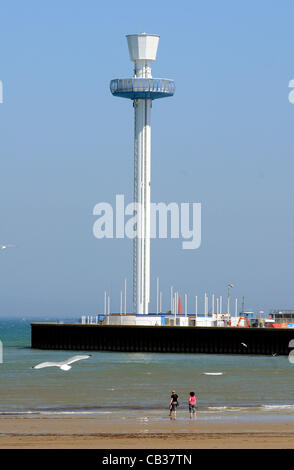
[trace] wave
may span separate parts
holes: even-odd
[[[257,408],[253,406],[209,406],[205,408],[203,408],[203,411],[227,412],[233,412],[248,411],[252,411],[253,408]]]
[[[294,411],[294,404],[275,405],[261,404],[251,404],[253,405],[231,406],[210,406],[202,408],[203,411],[220,412],[247,412],[258,411],[262,412],[269,411]]]
[[[63,416],[93,416],[119,414],[127,412],[132,413],[149,412],[151,415],[158,416],[166,412],[166,406],[146,406],[142,407],[138,406],[133,406],[121,405],[119,406],[113,405],[101,408],[93,407],[84,407],[76,408],[72,407],[64,408],[48,408],[0,410],[0,416],[17,416],[22,417]],[[260,412],[264,413],[271,412],[294,412],[294,404],[247,404],[239,405],[236,404],[232,405],[218,405],[213,406],[205,405],[199,406],[197,412],[201,414],[208,414],[212,415],[214,413],[218,414],[227,413],[253,413]],[[187,411],[187,405],[183,405],[178,408],[181,413]]]
[[[284,405],[261,405],[261,409],[262,408],[265,410],[271,411],[288,410],[294,410],[294,404],[286,404]]]

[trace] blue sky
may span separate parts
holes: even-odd
[[[0,28],[0,76],[4,89],[4,103],[0,105],[0,242],[16,244],[16,248],[0,253],[0,315],[13,315],[61,318],[103,312],[105,288],[111,295],[111,310],[117,312],[124,278],[128,278],[128,308],[131,309],[132,245],[130,240],[96,240],[92,234],[94,204],[103,201],[113,203],[117,194],[124,194],[128,202],[132,201],[133,175],[133,110],[131,101],[111,97],[108,84],[112,78],[131,76],[133,68],[129,58],[125,35],[144,31],[161,35],[153,76],[173,78],[177,84],[175,97],[154,102],[152,110],[152,163],[151,196],[153,202],[200,202],[202,206],[202,245],[197,251],[182,250],[180,240],[153,240],[151,244],[151,312],[156,306],[156,277],[160,276],[164,310],[170,307],[170,285],[189,295],[189,310],[194,311],[194,296],[198,295],[202,307],[204,292],[226,296],[227,282],[233,282],[232,297],[245,298],[245,307],[256,311],[277,308],[294,308],[293,283],[293,238],[294,106],[288,102],[288,83],[294,76],[293,45],[293,1],[238,1],[128,2],[68,1],[1,1]]]

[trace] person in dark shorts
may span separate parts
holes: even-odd
[[[172,412],[174,416],[174,419],[176,419],[176,409],[178,405],[178,396],[175,391],[172,391],[172,395],[171,396],[169,408],[170,409],[170,413],[169,415],[171,420],[172,418]]]
[[[195,420],[196,416],[196,412],[197,404],[196,399],[195,392],[190,392],[189,401],[189,407],[190,419],[192,419],[192,415]]]

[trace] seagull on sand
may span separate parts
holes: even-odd
[[[55,366],[60,368],[61,370],[68,371],[73,366],[69,365],[77,361],[89,358],[92,355],[77,355],[72,357],[65,361],[59,362],[44,362],[32,367],[34,369],[39,369],[47,367],[51,367]]]

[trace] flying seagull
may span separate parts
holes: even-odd
[[[223,375],[223,372],[205,372],[202,374],[212,376],[216,376]]]
[[[1,244],[0,247],[2,251],[3,249],[3,251],[9,248],[15,247],[15,245],[7,244]]]
[[[242,345],[247,348],[248,347],[246,343],[242,342],[241,341],[241,345]]]
[[[77,355],[72,357],[65,361],[59,362],[44,362],[32,367],[34,369],[40,369],[42,368],[55,366],[60,368],[61,370],[68,371],[72,366],[68,365],[77,361],[89,358],[92,355]]]

